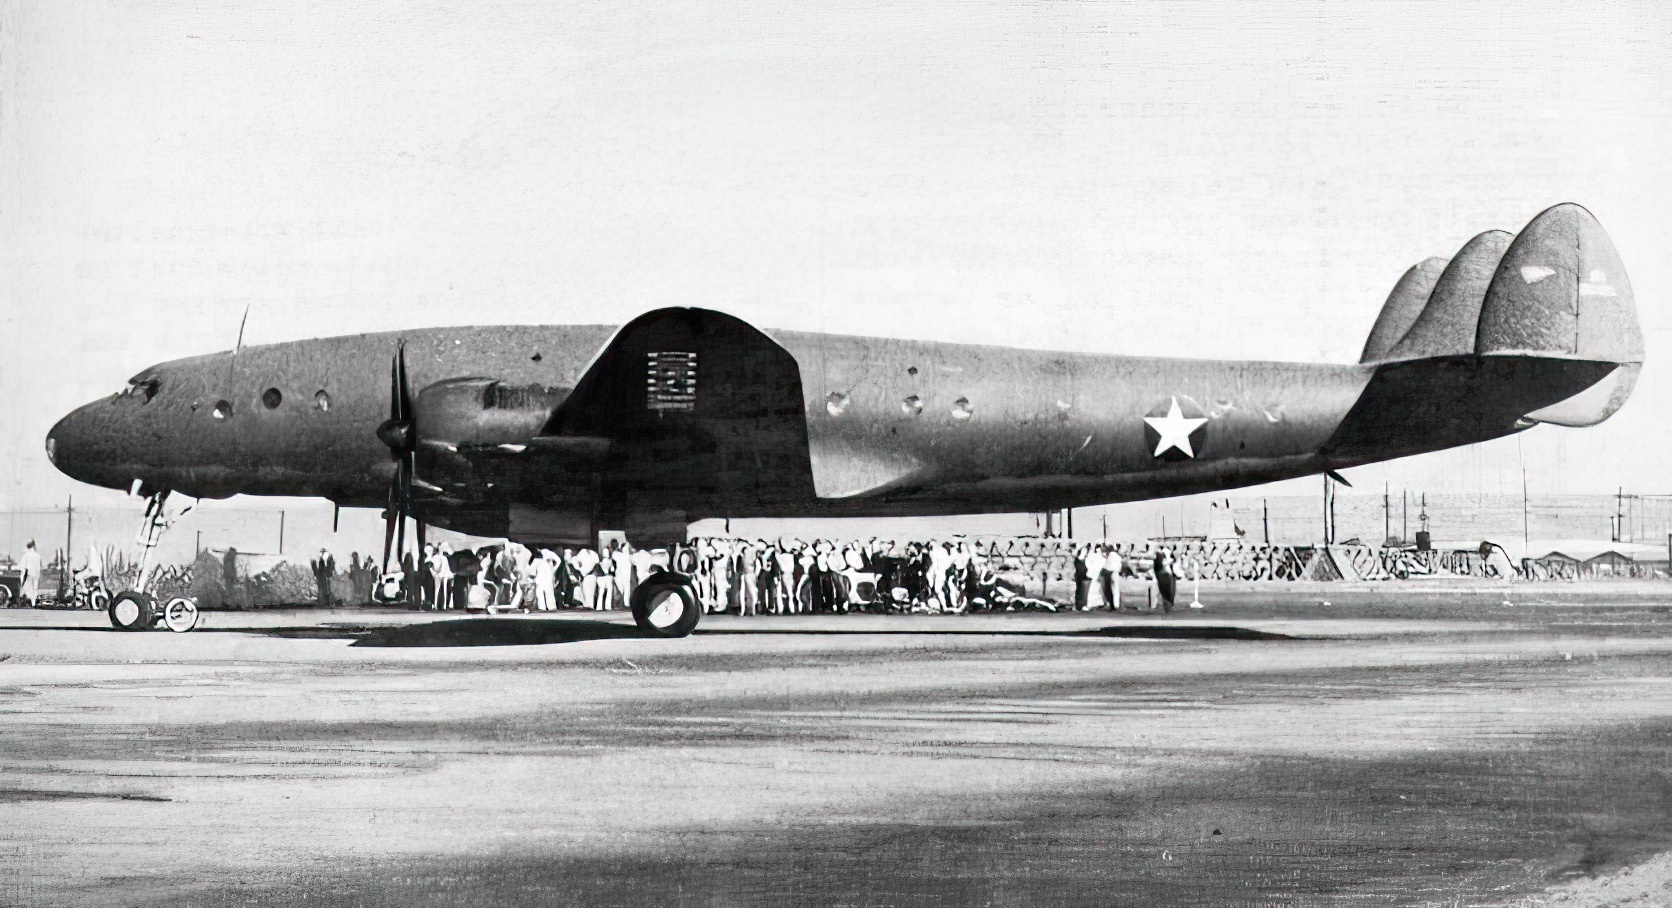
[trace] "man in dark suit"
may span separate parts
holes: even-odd
[[[311,563],[312,572],[316,580],[317,588],[317,603],[319,607],[328,608],[332,605],[331,581],[335,573],[335,563],[334,558],[326,549],[322,548],[318,556]]]

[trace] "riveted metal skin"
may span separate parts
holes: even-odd
[[[425,508],[435,524],[470,532],[580,543],[601,527],[641,524],[658,538],[705,516],[876,516],[1020,511],[1142,499],[1249,485],[1492,438],[1515,430],[1515,417],[1582,391],[1613,365],[1567,361],[1557,370],[1524,360],[1521,373],[1485,374],[1476,356],[1378,365],[1328,365],[1123,357],[786,332],[767,335],[719,313],[702,314],[750,340],[731,349],[733,376],[721,376],[722,348],[689,343],[690,337],[640,336],[633,349],[600,355],[617,330],[605,326],[438,329],[296,342],[176,361],[140,373],[159,384],[154,396],[119,395],[81,407],[52,430],[56,464],[71,477],[125,490],[135,480],[200,498],[236,494],[322,496],[347,506],[382,507],[394,463],[376,432],[387,416],[386,363],[403,339],[425,423],[445,428],[420,440],[420,476],[442,489]],[[752,372],[760,388],[753,413],[653,413],[643,406],[640,346],[681,346],[699,347],[698,402],[734,400]],[[1144,416],[1175,397],[1209,420],[1187,460],[1160,460],[1145,437]],[[485,406],[486,388],[518,389],[532,413]],[[233,417],[214,421],[203,401],[232,400]],[[269,411],[257,404],[269,386],[283,389],[286,402]],[[612,375],[586,383],[589,366],[602,364]],[[328,412],[311,405],[319,389],[332,395]],[[899,403],[912,396],[922,411],[908,415]]]
[[[682,539],[688,522],[714,516],[890,516],[1035,511],[1242,487],[1498,438],[1547,420],[1572,426],[1600,422],[1622,405],[1642,362],[1642,344],[1629,284],[1607,237],[1582,208],[1559,205],[1537,218],[1512,248],[1509,234],[1483,233],[1442,270],[1434,260],[1412,269],[1391,296],[1364,363],[1347,365],[1193,360],[1073,353],[760,329],[724,313],[692,308],[655,309],[623,326],[505,326],[428,329],[291,342],[173,361],[140,372],[125,391],[67,415],[48,436],[48,456],[67,475],[104,487],[166,489],[196,497],[259,495],[320,496],[350,507],[384,507],[396,468],[393,443],[416,458],[415,502],[430,523],[466,532],[544,544],[589,544],[600,529],[623,529],[639,545]],[[390,363],[402,348],[417,418],[390,423]]]

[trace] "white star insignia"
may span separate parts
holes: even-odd
[[[1190,458],[1195,456],[1190,440],[1190,434],[1209,420],[1205,418],[1188,418],[1183,416],[1176,398],[1172,397],[1170,408],[1165,417],[1144,417],[1144,421],[1161,436],[1153,455],[1159,457],[1170,448],[1176,448]]]

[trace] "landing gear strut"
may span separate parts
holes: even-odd
[[[702,606],[691,578],[675,573],[663,571],[652,574],[638,585],[631,594],[631,608],[635,621],[640,628],[657,636],[674,638],[687,636],[697,626],[702,614]]]
[[[170,492],[165,489],[149,496],[138,540],[142,550],[140,570],[133,589],[120,593],[110,601],[106,611],[112,624],[118,630],[131,631],[148,629],[160,623],[176,633],[191,631],[199,621],[196,601],[186,597],[175,597],[160,609],[154,597],[146,591],[152,567],[151,554],[170,524],[163,507]]]

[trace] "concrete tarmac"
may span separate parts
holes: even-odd
[[[1590,586],[1216,589],[1202,612],[744,618],[710,617],[685,641],[643,639],[620,612],[484,618],[368,609],[213,613],[191,634],[113,632],[101,613],[0,610],[0,905],[569,905],[1672,905],[1672,586]]]

